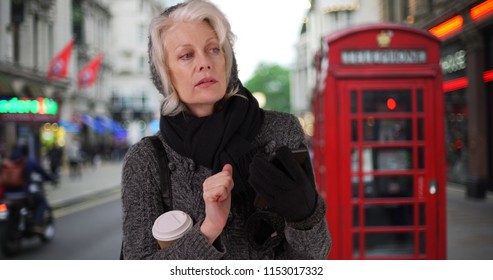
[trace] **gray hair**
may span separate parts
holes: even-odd
[[[180,99],[171,81],[170,76],[169,69],[166,63],[166,59],[165,42],[166,32],[178,22],[207,22],[215,32],[217,36],[225,57],[227,71],[226,76],[228,83],[225,98],[228,98],[236,93],[240,83],[238,79],[237,72],[236,62],[233,51],[233,44],[235,37],[231,30],[230,24],[223,13],[213,4],[206,0],[192,0],[170,7],[158,16],[152,19],[149,29],[150,36],[149,37],[148,54],[152,80],[159,92],[165,97],[161,109],[161,114],[165,116],[169,115],[173,116],[186,110],[186,107]]]

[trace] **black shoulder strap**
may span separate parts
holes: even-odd
[[[158,157],[159,171],[159,181],[161,188],[161,196],[163,200],[163,206],[166,211],[173,209],[172,200],[171,181],[168,158],[166,154],[165,149],[161,141],[158,136],[154,136],[144,137],[150,140],[152,145]],[[123,249],[123,239],[122,243],[120,255],[120,260],[124,260]]]
[[[169,164],[165,149],[161,141],[156,135],[147,137],[151,142],[156,153],[158,157],[159,169],[159,180],[161,188],[161,192],[163,200],[163,205],[165,210],[171,210],[173,207],[172,202],[171,181],[169,169]]]

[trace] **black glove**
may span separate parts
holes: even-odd
[[[249,169],[250,173],[249,182],[255,190],[267,203],[272,210],[282,216],[289,222],[295,222],[300,221],[308,217],[314,212],[317,199],[317,193],[315,189],[313,180],[296,160],[291,152],[287,147],[283,146],[278,149],[273,160],[269,161],[265,155],[257,154],[253,159]]]
[[[284,221],[280,216],[271,212],[263,211],[260,210],[254,213],[248,218],[246,223],[247,235],[248,240],[252,247],[262,254],[274,253],[276,247],[281,243],[284,238]]]

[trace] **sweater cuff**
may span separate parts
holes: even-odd
[[[317,195],[317,204],[315,210],[313,214],[307,218],[301,221],[295,222],[286,222],[287,226],[298,230],[307,230],[311,229],[321,221],[321,219],[325,219],[326,207],[324,200],[319,196],[321,195]]]

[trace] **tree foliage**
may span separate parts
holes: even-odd
[[[262,92],[266,97],[266,104],[263,108],[277,111],[290,112],[290,93],[289,70],[279,65],[275,64],[261,63],[257,67],[252,78],[245,83],[245,87],[249,89],[252,93],[257,92]]]

